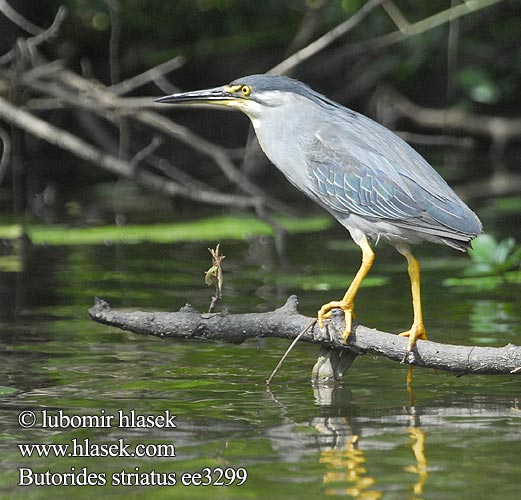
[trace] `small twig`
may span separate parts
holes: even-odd
[[[32,23],[24,17],[18,12],[10,6],[6,0],[0,0],[0,12],[12,22],[27,32],[34,36],[41,34],[44,30],[37,26]]]
[[[171,180],[171,184],[177,185],[177,192],[171,194],[198,202],[240,208],[256,208],[258,204],[254,198],[243,196],[236,194],[222,193],[209,186],[203,182],[191,176],[163,158],[152,155],[146,158],[146,163],[162,173]]]
[[[208,248],[208,250],[211,254],[212,258],[212,265],[205,273],[205,283],[209,286],[215,285],[215,294],[212,298],[208,311],[208,313],[212,313],[214,310],[217,303],[222,297],[223,274],[222,267],[222,262],[226,257],[220,253],[220,244],[217,244],[215,249]]]
[[[222,195],[215,188],[200,180],[174,165],[172,162],[156,155],[150,155],[145,160],[147,164],[164,174],[168,178],[173,180],[188,189],[195,192],[206,192],[216,196]],[[231,197],[236,196],[232,194],[230,195],[225,195]],[[238,198],[242,198],[239,194]]]
[[[120,59],[119,54],[121,29],[120,8],[119,0],[104,0],[109,12],[110,20],[110,28],[111,28],[109,44],[109,57],[110,79],[112,85],[119,83],[120,79],[120,67],[119,63]]]
[[[304,334],[317,323],[317,319],[315,318],[297,335],[285,352],[272,372],[269,378],[267,379],[266,384],[269,386],[276,375],[279,369],[291,351]]]
[[[286,243],[287,232],[282,226],[262,204],[256,205],[256,214],[259,219],[270,225],[273,233],[273,239],[278,259],[283,266],[287,266]]]
[[[342,57],[351,56],[386,47],[400,42],[417,35],[433,29],[456,19],[467,15],[496,4],[503,0],[472,0],[444,10],[421,20],[403,27],[403,31],[399,29],[390,33],[371,39],[352,44],[342,49]]]
[[[309,58],[321,51],[336,40],[344,35],[354,28],[375,8],[383,1],[381,0],[369,0],[352,16],[347,20],[310,44],[295,53],[271,69],[268,73],[279,74],[285,74]]]
[[[53,22],[49,28],[33,37],[26,40],[27,45],[34,49],[39,45],[57,36],[59,30],[67,14],[67,10],[65,6],[60,6]],[[0,64],[6,64],[12,61],[16,55],[16,48],[13,48],[5,54],[0,57]]]
[[[163,142],[161,138],[157,136],[154,136],[149,144],[139,151],[131,158],[129,163],[135,168],[142,162],[147,158],[153,154],[154,152]]]
[[[154,81],[154,82],[165,74],[175,70],[181,67],[185,63],[186,59],[182,56],[177,56],[146,71],[107,88],[110,91],[117,95],[123,95],[139,87],[149,83],[150,81]],[[170,93],[174,93],[177,89],[171,85]]]
[[[322,19],[321,11],[325,8],[324,4],[318,6],[308,4],[306,7],[306,11],[302,17],[300,25],[292,39],[287,46],[285,52],[285,57],[287,57],[309,44],[314,37],[316,32],[320,25],[321,17]]]
[[[458,63],[458,55],[460,31],[460,20],[451,18],[449,21],[449,27],[447,45],[447,88],[446,92],[447,100],[450,103],[454,101],[456,89],[456,78]],[[461,0],[451,0],[451,7],[454,8],[456,1],[458,4]]]
[[[404,33],[410,24],[396,4],[391,0],[384,0],[382,4],[383,8],[399,30]]]
[[[456,108],[439,109],[422,107],[413,103],[404,96],[391,88],[387,88],[380,93],[379,99],[384,99],[386,106],[394,108],[396,116],[404,116],[424,127],[446,128],[448,130],[458,130],[470,133],[488,135],[493,138],[512,138],[521,134],[521,119],[501,116],[494,116],[478,115],[466,112]]]

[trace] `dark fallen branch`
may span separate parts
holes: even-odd
[[[321,356],[314,369],[314,375],[327,378],[324,373],[340,378],[357,355],[368,353],[384,356],[394,361],[407,363],[416,366],[448,371],[458,375],[469,374],[521,374],[521,347],[510,344],[499,348],[442,344],[429,341],[418,341],[413,353],[407,353],[407,338],[357,325],[345,345],[340,336],[343,326],[343,314],[334,314],[325,331],[321,331],[315,323],[302,337],[302,341],[318,344],[322,347]],[[222,313],[201,314],[188,305],[176,312],[113,311],[105,301],[97,299],[89,312],[92,319],[98,322],[143,335],[153,335],[162,338],[177,338],[207,340],[221,340],[238,344],[252,337],[276,337],[292,340],[314,320],[297,312],[297,297],[291,296],[284,306],[274,311],[263,313],[234,314]],[[330,359],[324,360],[326,351],[334,353]],[[320,367],[332,365],[325,372]],[[341,362],[342,356],[349,362]]]

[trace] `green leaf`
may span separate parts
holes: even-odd
[[[516,248],[516,244],[514,238],[506,238],[498,243],[492,235],[484,234],[474,240],[472,249],[469,250],[469,254],[473,262],[473,264],[465,269],[464,273],[466,276],[489,275],[493,275],[500,276],[516,267],[521,262],[521,248]]]
[[[458,72],[456,79],[459,87],[466,91],[474,101],[485,103],[491,103],[495,102],[501,97],[501,93],[500,89],[490,74],[482,66],[467,66]]]

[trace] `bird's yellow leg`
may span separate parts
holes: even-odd
[[[427,340],[426,331],[424,326],[421,302],[420,281],[420,267],[419,263],[415,258],[407,245],[401,245],[396,249],[406,257],[408,264],[408,272],[411,284],[413,308],[413,323],[411,327],[408,331],[399,334],[399,335],[409,337],[408,351],[412,351],[415,344],[418,339]],[[410,373],[408,378],[412,378],[412,373]]]
[[[361,237],[357,242],[362,251],[362,262],[360,267],[344,296],[341,301],[332,301],[323,305],[318,312],[318,319],[319,325],[322,329],[324,324],[324,319],[330,318],[332,309],[339,308],[344,311],[345,319],[345,329],[342,336],[342,341],[345,342],[352,330],[352,321],[354,317],[354,300],[359,288],[372,266],[374,259],[374,253],[365,237]]]

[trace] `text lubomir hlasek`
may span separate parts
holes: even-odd
[[[81,415],[67,415],[62,409],[55,412],[45,410],[41,410],[41,428],[109,428],[113,427],[126,428],[151,428],[174,429],[177,427],[175,421],[176,415],[171,414],[170,410],[165,410],[159,414],[141,414],[133,410],[117,410],[116,414],[108,414],[102,409],[99,414]]]

